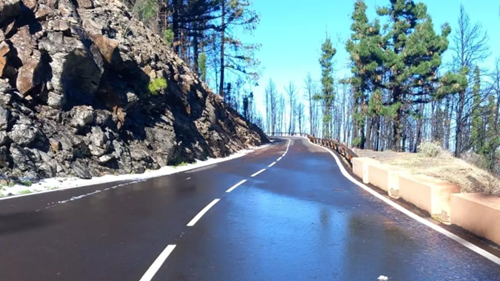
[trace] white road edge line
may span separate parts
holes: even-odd
[[[271,167],[275,165],[277,163],[275,162],[274,162],[267,167]]]
[[[282,158],[286,156],[287,152],[288,152],[291,141],[291,139],[288,139],[287,147],[284,153],[281,157],[277,159],[277,162],[281,160]]]
[[[239,186],[246,182],[248,180],[244,179],[246,180],[243,180],[233,186],[226,191],[226,193],[229,193],[235,189]]]
[[[267,169],[263,169],[257,172],[250,176],[253,177],[254,177],[265,171]]]
[[[195,216],[187,225],[187,227],[191,227],[195,225],[201,218],[205,213],[209,211],[209,209],[213,207],[220,199],[215,199],[210,203]]]
[[[174,249],[175,249],[176,245],[168,245],[156,259],[139,281],[151,281],[154,276]]]
[[[367,186],[359,182],[355,179],[346,171],[341,162],[341,161],[333,152],[326,148],[319,145],[313,143],[308,139],[311,144],[319,147],[324,149],[330,153],[334,157],[341,172],[345,177],[358,186],[392,207],[413,219],[442,234],[458,243],[482,256],[496,264],[500,266],[500,258],[488,252],[439,226],[434,224],[419,216],[413,213],[405,208],[390,200],[384,197],[378,193]]]

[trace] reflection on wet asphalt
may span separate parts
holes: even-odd
[[[287,142],[281,142],[248,156],[207,168],[155,179],[111,190],[35,212],[29,208],[91,191],[82,190],[64,194],[46,194],[22,200],[6,200],[0,204],[0,280],[139,280],[167,244],[178,245],[152,280],[376,280],[381,274],[392,280],[500,280],[500,267],[466,248],[391,208],[355,186],[343,177],[328,153],[307,143],[305,139],[293,138],[289,151],[285,157],[271,168],[266,167],[283,154]],[[215,198],[222,199],[192,227],[187,229],[186,223]],[[244,179],[249,179],[230,193],[224,191]],[[264,168],[268,169],[254,178],[249,176]]]

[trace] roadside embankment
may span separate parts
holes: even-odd
[[[373,159],[365,157],[353,158],[353,173],[363,180],[364,184],[370,184],[387,192],[390,197],[406,201],[427,212],[435,219],[445,223],[452,223],[479,236],[489,239],[495,243],[500,244],[500,197],[485,193],[465,193],[460,185],[425,175],[415,175],[412,170],[385,164]]]

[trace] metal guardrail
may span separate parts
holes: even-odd
[[[276,136],[299,136],[306,137],[313,143],[329,148],[333,149],[335,151],[345,159],[352,168],[352,158],[359,156],[355,153],[346,145],[337,140],[329,139],[325,139],[317,138],[311,135],[302,133],[287,133],[277,132],[273,133],[267,135]]]

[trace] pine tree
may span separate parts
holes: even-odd
[[[336,53],[336,49],[332,45],[331,39],[327,36],[326,40],[322,45],[321,51],[322,51],[321,57],[319,61],[321,66],[322,72],[321,84],[322,88],[321,94],[315,96],[315,100],[322,100],[324,109],[323,122],[323,136],[326,138],[331,138],[331,131],[332,111],[335,97],[334,90],[333,67],[333,58]]]
[[[487,109],[487,120],[486,139],[481,152],[486,158],[487,164],[489,170],[493,170],[496,162],[497,156],[497,150],[500,144],[500,137],[496,129],[496,122],[495,113],[498,109],[498,106],[495,101],[495,97],[491,94],[489,97]]]
[[[257,78],[257,72],[249,70],[256,67],[259,63],[253,56],[253,52],[259,48],[259,45],[253,44],[244,44],[233,35],[233,30],[236,26],[248,31],[253,31],[256,27],[259,21],[259,17],[254,11],[250,9],[252,4],[250,0],[220,0],[220,24],[214,29],[220,33],[220,70],[219,95],[224,96],[226,69],[235,73]]]
[[[425,4],[406,0],[391,0],[391,4],[387,7],[380,8],[376,11],[379,16],[386,17],[389,23],[386,31],[383,35],[381,49],[371,51],[375,63],[379,62],[377,72],[381,71],[383,75],[375,73],[375,77],[371,76],[371,80],[377,88],[387,91],[390,95],[389,99],[384,102],[384,106],[390,106],[394,114],[392,124],[392,147],[400,152],[406,148],[403,122],[405,115],[414,113],[411,105],[426,103],[442,98],[451,93],[456,93],[467,86],[467,78],[463,75],[464,69],[461,74],[447,73],[440,79],[438,75],[438,70],[442,62],[441,56],[448,48],[447,36],[452,32],[448,25],[443,26],[441,34],[436,34],[431,17],[427,13],[427,8]]]
[[[188,64],[194,72],[198,74],[206,82],[210,82],[222,96],[229,88],[228,79],[243,77],[249,80],[257,80],[259,61],[255,59],[254,52],[261,46],[257,44],[249,44],[240,40],[236,34],[241,31],[254,31],[259,21],[259,17],[253,9],[251,0],[129,0],[138,8],[134,8],[144,22],[157,22],[154,27],[167,43],[171,45],[176,54]],[[207,76],[213,74],[215,79],[208,81]],[[232,76],[226,72],[237,74]]]
[[[368,93],[373,91],[372,77],[382,77],[375,71],[380,67],[381,61],[374,60],[375,57],[372,53],[379,51],[381,42],[380,29],[378,22],[370,24],[366,13],[367,7],[363,0],[359,0],[355,2],[355,8],[351,18],[353,21],[351,28],[352,34],[346,45],[346,49],[350,55],[351,63],[351,70],[354,76],[344,82],[349,82],[354,90],[354,129],[359,137],[353,140],[354,144],[360,148],[364,148],[366,140],[365,133],[365,128],[367,112],[367,105]],[[377,98],[381,98],[380,94]],[[379,58],[382,55],[378,54]]]

